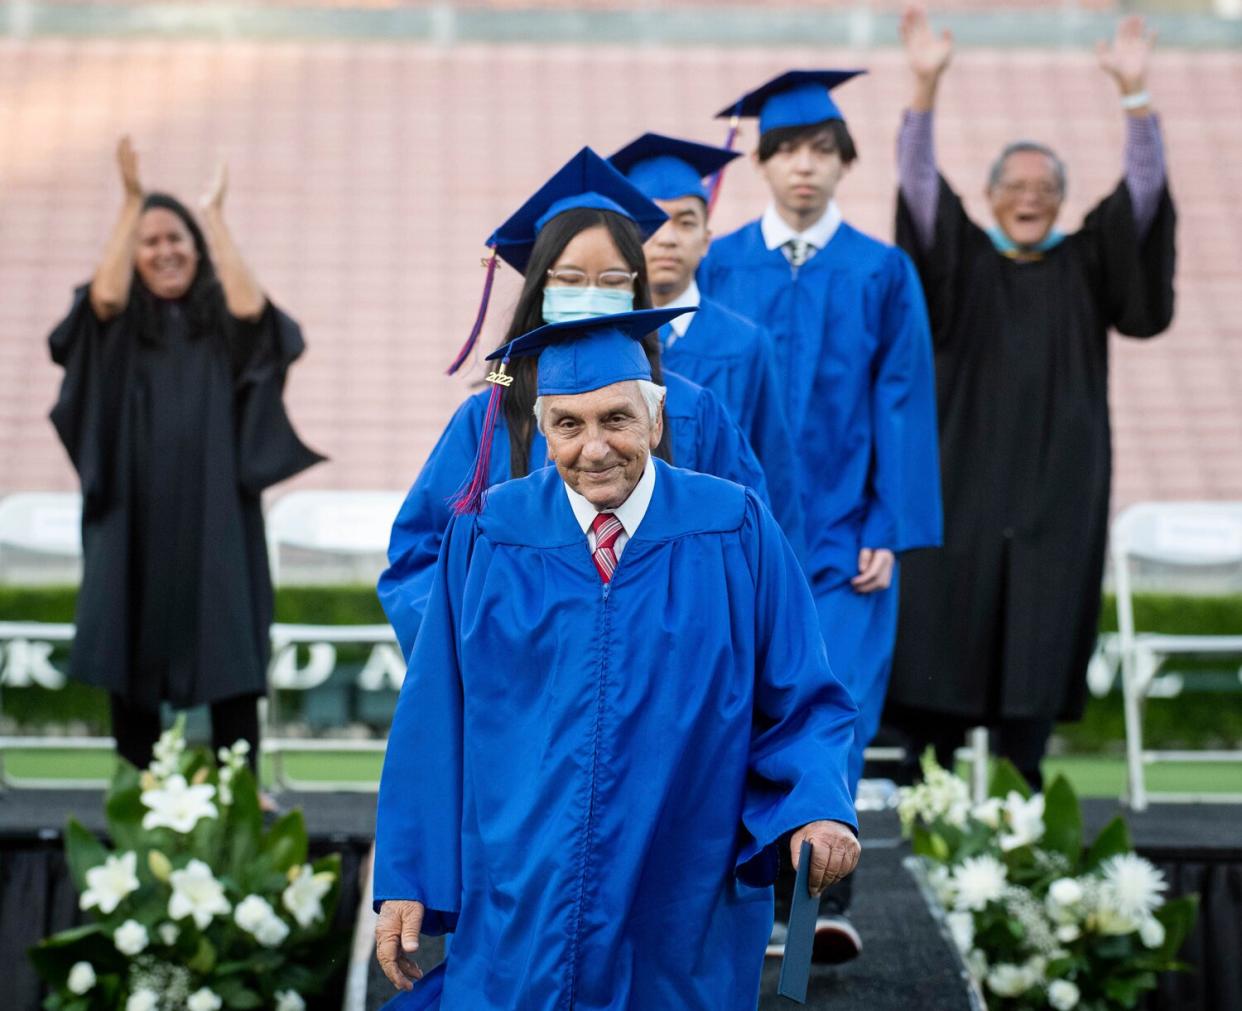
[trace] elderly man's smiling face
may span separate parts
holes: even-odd
[[[999,178],[988,189],[987,193],[997,225],[1018,247],[1034,247],[1046,238],[1058,217],[1063,197],[1062,186],[1053,160],[1046,154],[1033,150],[1019,150],[1010,154],[1004,160]]]
[[[662,415],[658,412],[654,423],[637,381],[626,381],[581,394],[542,397],[542,429],[548,443],[549,455],[565,483],[601,511],[616,509],[627,500],[642,476],[650,453],[659,443],[663,429]]]

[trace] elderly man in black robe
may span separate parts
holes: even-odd
[[[1160,129],[1145,85],[1152,39],[1140,17],[1125,18],[1112,41],[1098,46],[1099,65],[1117,84],[1126,121],[1125,178],[1086,217],[1080,230],[1064,235],[1054,227],[1067,189],[1064,165],[1050,148],[1027,140],[1008,145],[994,164],[985,189],[997,226],[988,232],[973,222],[934,164],[932,121],[937,86],[953,55],[951,35],[932,33],[924,10],[911,7],[903,17],[902,34],[916,89],[899,138],[898,242],[916,261],[926,293],[935,343],[945,520],[945,547],[911,557],[904,565],[898,641],[889,698],[890,722],[906,730],[915,756],[931,743],[945,765],[971,725],[991,726],[997,747],[1038,787],[1041,761],[1054,721],[1080,718],[1085,698],[1085,670],[1096,637],[1109,502],[1111,459],[1107,372],[1109,329],[1134,337],[1153,337],[1168,327],[1173,313],[1174,211],[1166,185]]]

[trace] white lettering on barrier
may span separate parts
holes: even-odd
[[[328,643],[310,643],[308,663],[305,667],[298,667],[297,644],[286,644],[275,651],[269,669],[270,687],[283,689],[306,690],[314,688],[326,682],[333,672],[336,664],[336,648]]]
[[[17,638],[0,647],[0,658],[4,659],[0,667],[0,682],[11,687],[29,687],[34,685],[53,690],[62,689],[66,683],[66,676],[53,665],[50,658],[54,647],[52,643],[35,641]]]
[[[407,665],[399,649],[391,643],[378,643],[372,650],[364,666],[358,674],[358,684],[361,689],[367,691],[377,691],[388,688],[399,691],[406,675]]]

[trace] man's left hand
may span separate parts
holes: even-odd
[[[862,548],[859,553],[858,566],[859,574],[851,580],[851,586],[858,593],[871,593],[886,589],[891,585],[895,559],[894,553],[888,549],[878,548]]]
[[[797,871],[802,843],[807,840],[812,843],[811,864],[808,870],[807,885],[812,896],[819,896],[825,888],[844,878],[856,868],[860,854],[860,845],[853,831],[845,824],[828,819],[810,823],[797,830],[791,838],[791,855],[793,866]]]

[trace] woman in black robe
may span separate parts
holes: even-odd
[[[936,87],[952,56],[951,38],[930,33],[924,12],[911,9],[903,20],[903,36],[917,86],[900,137],[901,185],[896,237],[918,266],[927,299],[935,349],[945,526],[944,548],[911,555],[903,564],[898,638],[889,693],[889,721],[907,732],[915,757],[930,742],[945,765],[969,726],[984,724],[995,730],[997,748],[1038,787],[1041,761],[1054,721],[1078,719],[1085,703],[1085,670],[1096,640],[1110,495],[1111,451],[1108,391],[1109,329],[1134,337],[1152,337],[1167,328],[1173,315],[1174,211],[1165,181],[1159,126],[1144,83],[1152,39],[1139,17],[1122,20],[1113,44],[1099,48],[1100,65],[1118,86],[1127,120],[1126,178],[1088,214],[1080,230],[1063,236],[1054,227],[1065,193],[1064,165],[1047,147],[1030,141],[1010,145],[994,165],[986,191],[998,226],[990,232],[976,225],[935,167],[930,127]]]
[[[205,232],[175,197],[142,191],[135,152],[126,136],[118,145],[117,157],[125,192],[124,207],[92,281],[76,291],[70,312],[49,337],[52,358],[66,373],[50,418],[81,479],[83,565],[70,674],[110,692],[113,731],[119,754],[138,767],[147,765],[161,729],[160,706],[164,700],[179,708],[211,704],[213,749],[245,739],[254,763],[258,748],[257,700],[265,693],[272,599],[260,499],[262,490],[324,459],[297,439],[281,401],[287,369],[305,347],[297,324],[268,301],[242,260],[223,221],[224,167],[201,206]]]

